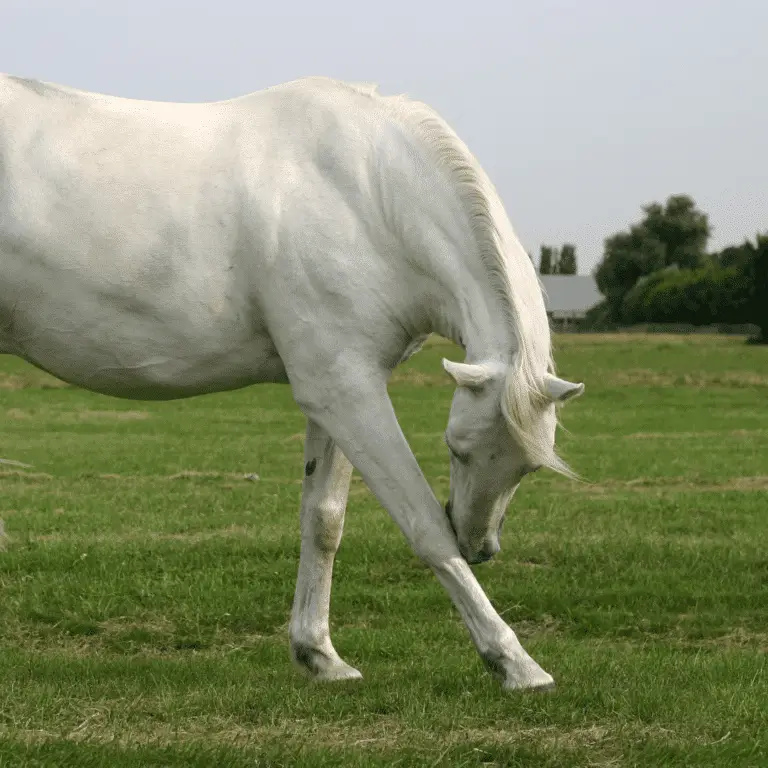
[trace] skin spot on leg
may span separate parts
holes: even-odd
[[[305,469],[306,476],[311,476],[314,472],[316,468],[317,463],[317,459],[313,459],[307,463]]]

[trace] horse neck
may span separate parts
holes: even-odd
[[[427,219],[423,228],[409,226],[408,233],[415,236],[407,253],[404,276],[412,289],[404,323],[424,334],[434,332],[457,343],[466,350],[466,361],[470,363],[489,361],[509,362],[517,347],[515,333],[504,298],[494,286],[488,268],[481,255],[477,239],[470,226],[464,202],[460,199],[456,185],[435,167],[434,161],[430,158],[411,170],[420,179],[428,181],[428,192],[432,205],[420,206]],[[403,218],[410,221],[410,217],[403,212]],[[499,203],[499,213],[504,214]]]
[[[494,361],[508,363],[516,347],[516,343],[508,312],[503,308],[503,301],[491,284],[485,267],[481,264],[478,256],[475,263],[459,262],[450,272],[449,279],[441,281],[432,302],[436,310],[433,314],[433,326],[430,330],[452,340],[465,349],[467,363]]]

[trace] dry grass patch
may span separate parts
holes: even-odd
[[[30,472],[19,469],[20,470],[3,469],[5,470],[0,470],[0,478],[16,478],[33,482],[40,482],[54,479],[53,475],[47,473],[37,472]]]
[[[753,649],[762,654],[768,654],[768,632],[759,632],[748,630],[744,628],[737,628],[731,632],[717,637],[713,637],[693,642],[685,643],[698,647],[713,647],[727,649]]]
[[[148,420],[152,416],[148,411],[136,410],[97,410],[83,409],[75,412],[70,412],[54,414],[46,414],[46,418],[58,421],[70,422],[74,420],[89,421],[104,420],[127,421]],[[32,413],[19,408],[10,408],[5,413],[6,418],[17,420],[28,420],[36,416]],[[0,379],[0,389],[2,389],[2,379]]]
[[[54,389],[69,388],[73,386],[44,372],[34,369],[30,369],[23,374],[18,374],[0,373],[0,390],[19,390],[31,388],[44,389]]]
[[[614,372],[608,375],[607,380],[610,384],[620,386],[637,385],[659,387],[690,387],[701,388],[713,386],[741,388],[746,387],[768,387],[768,374],[763,374],[753,371],[734,371],[712,372],[702,371],[681,373],[677,373],[648,369],[627,369]]]
[[[639,432],[621,436],[624,439],[677,439],[686,440],[706,438],[721,438],[725,436],[736,437],[758,437],[766,434],[766,430],[755,430],[737,429],[739,430],[717,431],[693,431],[671,432]],[[616,435],[601,435],[593,437],[614,438],[615,440]]]
[[[164,617],[160,616],[155,616],[141,621],[124,617],[116,617],[99,623],[99,628],[103,631],[109,634],[116,634],[131,630],[138,630],[156,633],[172,633],[175,629],[175,624]]]
[[[450,379],[442,370],[428,373],[414,368],[407,367],[396,369],[390,379],[390,384],[394,385],[403,384],[414,386],[427,386],[431,387],[442,386],[450,386]]]
[[[370,490],[364,485],[359,485],[357,486],[351,486],[348,494],[349,498],[359,498],[371,496],[372,497]]]
[[[216,471],[183,470],[180,472],[169,475],[163,477],[168,480],[188,480],[203,479],[250,480],[249,476],[245,473],[236,473]]]
[[[0,737],[31,745],[63,740],[81,743],[118,745],[124,748],[148,746],[163,747],[184,744],[202,744],[206,746],[259,747],[273,742],[298,747],[310,743],[313,747],[336,750],[364,748],[379,752],[395,752],[409,747],[432,753],[433,765],[443,764],[441,759],[451,748],[480,745],[497,746],[534,745],[552,752],[573,752],[585,749],[609,749],[614,755],[627,740],[634,742],[652,740],[667,743],[682,743],[683,737],[672,730],[639,722],[562,728],[552,725],[523,728],[512,722],[509,726],[474,727],[428,730],[410,727],[401,720],[390,716],[381,716],[365,726],[350,722],[332,723],[302,720],[285,721],[271,725],[244,725],[231,718],[216,717],[188,718],[172,725],[160,722],[145,723],[140,728],[121,724],[116,714],[131,708],[125,701],[103,701],[80,713],[78,722],[65,725],[58,730],[0,727]],[[592,765],[614,765],[609,756],[598,752]],[[700,743],[710,743],[713,735],[701,733],[696,740]],[[147,701],[143,699],[136,705],[147,706]]]
[[[142,541],[150,539],[154,541],[177,541],[193,544],[221,538],[264,538],[265,534],[261,529],[239,525],[233,525],[222,528],[200,531],[188,531],[172,533],[157,532],[146,528],[139,528],[104,534],[84,534],[75,530],[70,533],[59,532],[46,534],[30,535],[26,540],[33,542],[48,543],[57,543],[67,541],[74,541],[85,546],[96,544]]]
[[[138,659],[155,659],[178,660],[189,647],[189,635],[186,629],[161,617],[149,617],[143,620],[119,617],[87,625],[73,626],[64,622],[44,626],[23,624],[19,622],[5,623],[0,634],[4,646],[21,648],[28,653],[76,659],[93,659],[105,655],[129,656]],[[218,626],[214,631],[204,633],[194,650],[196,657],[218,659],[238,650],[249,649],[268,641],[284,643],[287,639],[287,626],[271,633],[239,632]]]
[[[112,419],[120,421],[128,421],[145,420],[150,418],[150,413],[146,411],[130,410],[82,410],[77,412],[78,419],[87,420],[91,420]]]
[[[712,482],[704,478],[670,477],[641,477],[624,480],[615,479],[592,483],[588,482],[574,483],[555,478],[551,481],[553,487],[558,489],[567,487],[569,491],[598,496],[614,493],[666,493],[705,492],[755,492],[768,490],[768,476],[756,476],[734,477],[718,482]]]
[[[688,431],[651,432],[637,432],[625,434],[609,433],[583,434],[578,435],[579,442],[590,441],[623,440],[695,440],[708,438],[721,439],[725,437],[758,437],[768,435],[768,430],[760,429],[749,430],[744,429],[718,431],[714,430]],[[431,435],[423,434],[418,437],[430,437]]]
[[[32,414],[31,413],[18,408],[11,408],[6,411],[6,417],[11,419],[18,420],[26,420],[32,418]]]
[[[253,538],[264,534],[259,528],[233,524],[224,528],[205,531],[182,532],[176,533],[154,534],[152,538],[158,541],[181,541],[189,543],[197,543],[219,538],[232,538],[236,537],[249,538]]]
[[[555,348],[587,346],[611,346],[632,343],[645,346],[657,346],[661,344],[679,346],[737,346],[743,344],[746,340],[747,336],[739,336],[703,333],[694,334],[668,333],[625,332],[610,333],[573,333],[555,334]]]
[[[768,490],[768,476],[745,476],[730,478],[720,482],[712,483],[706,479],[698,478],[671,477],[639,478],[623,481],[613,481],[616,486],[632,489],[672,489],[676,491],[755,491]]]
[[[169,481],[177,481],[181,480],[194,481],[222,480],[228,483],[232,481],[245,482],[257,482],[261,480],[261,476],[255,473],[240,473],[217,471],[184,470],[167,475],[103,473],[96,475],[84,475],[88,478],[107,481],[133,483],[151,483],[158,480]],[[278,478],[269,478],[273,481],[280,482],[290,482],[292,481]]]

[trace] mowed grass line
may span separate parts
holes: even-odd
[[[0,465],[0,513],[8,538],[0,559],[0,766],[294,766],[441,765],[464,766],[766,765],[768,610],[768,464],[768,355],[738,338],[634,335],[557,337],[560,374],[587,382],[587,395],[563,411],[562,452],[586,481],[579,485],[542,472],[524,483],[512,505],[500,556],[476,571],[490,598],[560,685],[554,695],[505,695],[484,671],[448,599],[357,476],[353,479],[345,536],[337,561],[331,612],[337,649],[366,675],[362,685],[316,686],[293,672],[287,657],[287,626],[298,558],[303,422],[286,387],[260,387],[173,403],[139,403],[110,399],[67,387],[13,358],[0,358],[0,456],[35,465],[31,470]],[[390,389],[405,432],[438,495],[448,492],[447,460],[442,438],[452,391],[438,361],[442,355],[461,360],[460,351],[437,339],[396,373]]]

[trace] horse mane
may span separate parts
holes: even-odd
[[[501,408],[509,430],[532,463],[548,467],[562,474],[574,476],[571,470],[553,451],[550,436],[540,428],[543,409],[552,404],[544,390],[544,375],[555,372],[549,323],[542,293],[543,289],[531,260],[513,230],[496,189],[467,146],[441,117],[428,105],[404,96],[381,96],[373,84],[346,84],[358,93],[387,104],[392,112],[428,147],[440,168],[451,180],[466,213],[482,262],[486,269],[489,281],[507,316],[517,347],[503,390]]]

